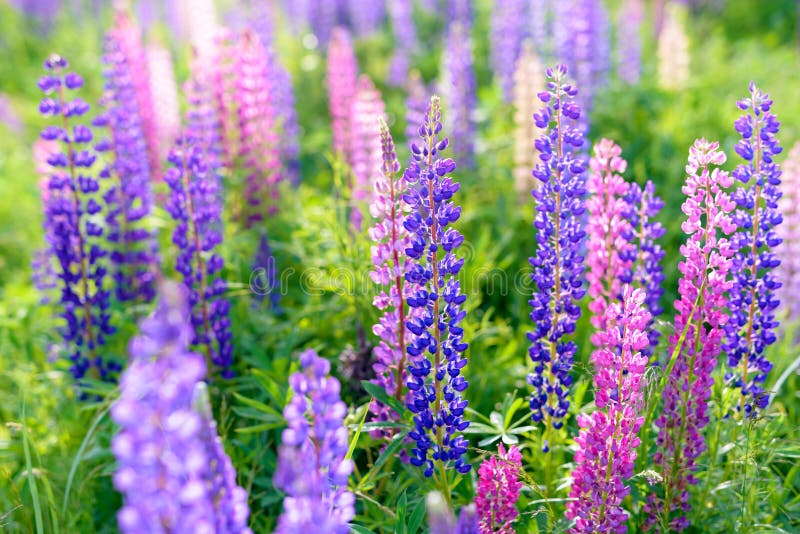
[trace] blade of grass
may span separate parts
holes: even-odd
[[[22,431],[23,445],[26,467],[26,475],[31,495],[34,513],[37,534],[44,534],[44,527],[42,513],[37,484],[33,470],[28,431],[26,423],[26,405],[23,399],[22,406]]]
[[[66,515],[67,507],[72,486],[76,472],[88,445],[90,439],[99,425],[100,421],[105,417],[111,406],[106,406],[95,418],[89,428],[81,444],[71,465],[65,489],[64,497],[61,510],[62,520],[66,520]]]

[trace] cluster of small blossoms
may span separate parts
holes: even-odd
[[[351,146],[352,126],[350,122],[351,118],[352,103],[355,95],[358,72],[358,65],[348,32],[342,28],[335,28],[328,50],[327,63],[327,83],[330,113],[332,121],[333,153],[349,163],[351,154]]]
[[[515,71],[518,67],[518,61],[522,48],[523,41],[528,33],[526,27],[528,22],[527,13],[529,2],[524,0],[498,0],[492,9],[491,28],[491,65],[496,77],[499,81],[505,101],[511,101],[513,94]]]
[[[174,142],[180,132],[180,123],[179,100],[172,59],[169,50],[162,45],[150,44],[146,50],[147,67],[149,75],[150,88],[155,116],[155,120],[159,152],[159,161],[165,160],[168,155],[169,148]]]
[[[54,263],[55,258],[51,244],[57,237],[46,234],[54,229],[45,223],[45,245],[35,251],[31,262],[32,280],[35,288],[41,293],[40,304],[47,304],[51,302],[59,281]],[[48,161],[51,156],[60,152],[61,146],[59,141],[50,141],[38,138],[33,145],[33,156],[36,172],[39,178],[38,184],[40,193],[41,206],[46,207],[50,196],[49,181],[51,168]]]
[[[726,326],[725,349],[730,370],[725,377],[726,383],[742,390],[738,408],[747,416],[753,416],[767,405],[770,396],[764,391],[763,384],[772,368],[764,353],[767,347],[777,340],[775,330],[779,323],[774,317],[779,304],[776,294],[781,285],[774,270],[781,263],[774,249],[782,242],[777,229],[783,218],[777,204],[781,196],[781,170],[773,158],[782,151],[775,136],[779,129],[779,122],[771,111],[772,99],[750,83],[750,97],[738,102],[738,107],[747,113],[735,121],[735,128],[742,137],[734,149],[745,162],[737,166],[731,175],[743,185],[731,195],[737,206],[732,218],[738,229],[731,237],[731,246],[735,252],[731,268],[733,281],[728,306],[730,318]]]
[[[388,78],[389,83],[395,86],[402,86],[407,80],[411,56],[418,49],[418,42],[416,28],[414,24],[413,15],[414,4],[413,0],[396,0],[388,3],[388,9],[395,41],[395,49],[394,54],[390,62]]]
[[[732,287],[728,277],[733,251],[726,237],[736,229],[729,214],[736,205],[724,190],[732,185],[732,179],[727,172],[709,166],[724,164],[726,157],[717,143],[699,139],[691,146],[686,171],[688,176],[682,189],[687,198],[681,207],[687,218],[682,224],[682,230],[690,237],[680,250],[684,258],[680,263],[679,298],[675,303],[676,313],[668,354],[677,353],[663,393],[663,413],[655,422],[659,430],[654,461],[657,469],[664,477],[664,495],[651,494],[644,510],[649,514],[647,527],[657,526],[661,531],[682,531],[689,525],[685,513],[690,510],[688,486],[698,482],[693,473],[697,468],[696,460],[706,448],[703,429],[709,421],[708,402],[713,384],[713,373],[722,345],[725,324],[728,320],[726,292]]]
[[[218,124],[223,160],[226,167],[232,168],[236,165],[240,152],[240,135],[236,96],[237,89],[236,82],[237,39],[235,33],[222,27],[214,36],[215,44],[213,58],[207,58],[195,57],[195,72],[201,70],[212,79],[211,86],[214,93],[214,101],[215,113],[218,119]]]
[[[515,189],[526,201],[532,189],[537,185],[531,174],[531,169],[535,167],[539,155],[533,146],[533,140],[541,136],[542,132],[530,118],[541,109],[542,104],[536,95],[544,89],[543,69],[532,42],[527,40],[522,47],[514,74],[513,100],[514,112],[514,131],[513,135],[514,147],[514,164],[513,173]]]
[[[473,167],[476,126],[474,111],[477,105],[477,86],[474,68],[473,50],[468,26],[459,22],[453,22],[448,26],[446,41],[449,47],[443,57],[442,82],[443,99],[450,119],[448,125],[456,140],[453,145],[454,154],[465,167]]]
[[[686,15],[684,6],[677,3],[668,3],[664,10],[663,26],[659,35],[657,52],[658,64],[658,83],[662,88],[677,90],[683,89],[688,84],[690,73],[689,41],[684,27]]]
[[[575,331],[575,324],[581,313],[578,301],[584,296],[582,251],[585,234],[583,223],[585,187],[584,183],[585,163],[576,155],[583,145],[583,135],[577,125],[581,112],[574,100],[578,93],[577,88],[565,82],[567,66],[559,65],[547,70],[547,91],[538,94],[545,107],[534,115],[535,125],[546,133],[534,143],[540,155],[533,176],[542,183],[533,193],[536,209],[535,223],[537,242],[536,255],[530,259],[535,290],[529,303],[533,307],[530,316],[536,329],[527,335],[531,343],[529,355],[535,367],[526,379],[533,388],[530,403],[533,420],[560,429],[569,407],[569,389],[573,381],[571,374],[576,347],[575,341],[564,339]],[[546,440],[542,449],[550,450]]]
[[[406,114],[405,118],[406,122],[405,136],[408,141],[415,139],[418,135],[419,125],[424,122],[429,99],[428,95],[432,92],[430,87],[427,86],[418,71],[414,70],[409,75],[406,89],[407,93],[407,97],[405,103]]]
[[[629,233],[626,237],[631,244],[631,267],[620,276],[623,282],[645,290],[645,303],[651,317],[648,333],[650,346],[641,350],[648,358],[652,356],[661,334],[655,326],[655,319],[664,311],[659,301],[664,292],[663,282],[665,278],[661,264],[665,252],[657,240],[664,236],[666,230],[662,224],[655,220],[665,203],[655,194],[654,182],[648,181],[643,188],[636,182],[630,183],[624,198],[626,205],[624,216],[629,224]]]
[[[148,160],[148,155],[134,79],[137,75],[125,54],[115,33],[111,32],[106,38],[103,61],[107,65],[104,74],[106,82],[103,99],[106,111],[92,122],[96,126],[108,127],[109,138],[101,140],[94,146],[98,152],[110,152],[109,166],[102,171],[103,176],[111,178],[112,185],[105,191],[103,196],[106,206],[106,236],[111,245],[111,260],[116,298],[122,301],[150,302],[155,295],[155,282],[157,270],[157,242],[155,234],[145,227],[146,219],[152,211],[153,197],[151,184],[152,178]]]
[[[606,311],[610,304],[618,300],[622,294],[624,273],[631,269],[636,251],[634,246],[628,239],[632,232],[630,222],[623,216],[628,206],[624,198],[629,185],[621,175],[627,167],[627,163],[621,156],[621,148],[611,140],[601,139],[594,147],[594,154],[590,161],[590,172],[587,184],[587,190],[590,195],[586,202],[588,217],[586,229],[587,235],[587,262],[588,270],[586,277],[589,285],[588,292],[592,300],[589,305],[592,325],[601,333],[606,330]]]
[[[514,534],[514,529],[512,524],[518,515],[516,508],[516,503],[519,498],[522,485],[520,479],[522,455],[518,448],[512,445],[507,452],[500,443],[497,456],[493,455],[482,463],[479,469],[479,476],[477,494],[475,502],[479,519],[480,533],[485,534]]]
[[[368,200],[372,193],[375,180],[381,169],[381,136],[378,125],[378,119],[385,119],[385,107],[379,92],[375,87],[371,79],[366,75],[362,75],[358,81],[356,91],[352,103],[350,122],[352,131],[351,144],[351,170],[353,175],[352,194],[353,207],[351,207],[350,220],[357,232],[361,230],[363,219],[361,204]]]
[[[368,232],[373,244],[371,252],[374,269],[370,274],[372,281],[381,286],[381,291],[373,298],[373,305],[384,313],[373,327],[373,332],[380,341],[374,349],[375,362],[373,366],[376,376],[373,382],[384,388],[388,395],[403,401],[405,397],[407,374],[405,369],[406,347],[410,335],[406,327],[407,312],[416,313],[420,308],[406,309],[407,298],[416,292],[416,285],[405,282],[405,277],[412,265],[403,252],[411,245],[408,231],[403,225],[406,207],[401,199],[406,192],[407,185],[402,175],[397,177],[400,167],[391,135],[385,122],[380,120],[380,135],[382,154],[381,172],[374,184],[374,194],[369,210],[376,223]],[[378,421],[396,420],[398,416],[392,409],[377,401],[373,401],[370,408]],[[389,433],[374,432],[376,437]]]
[[[237,485],[235,471],[216,431],[203,383],[206,367],[202,356],[189,350],[188,344],[193,336],[185,288],[178,284],[167,282],[160,287],[157,308],[153,315],[141,321],[139,334],[132,339],[129,346],[130,364],[121,377],[119,398],[111,407],[111,417],[120,428],[110,445],[119,465],[114,476],[114,486],[123,495],[123,506],[117,516],[120,530],[125,534],[186,531],[208,533],[250,534],[247,524],[249,513],[246,491]]]
[[[624,0],[620,12],[617,41],[618,69],[619,77],[627,83],[634,84],[639,81],[641,66],[642,44],[642,24],[644,17],[644,0]]]
[[[776,270],[776,275],[782,284],[779,290],[780,300],[786,309],[790,320],[796,320],[800,315],[800,141],[790,151],[782,166],[782,196],[778,203],[779,209],[783,216],[783,222],[777,229],[783,243],[777,249],[781,263]]]
[[[406,325],[412,335],[406,350],[409,357],[409,376],[407,385],[411,393],[407,405],[413,414],[414,428],[408,435],[416,442],[411,454],[411,464],[424,467],[424,476],[432,477],[435,460],[444,468],[451,460],[458,473],[467,473],[471,467],[464,459],[468,443],[460,434],[470,423],[462,418],[468,402],[461,396],[469,385],[460,372],[468,362],[462,355],[469,345],[462,340],[463,329],[459,324],[466,314],[460,307],[466,299],[456,278],[464,262],[454,254],[465,238],[450,226],[458,220],[462,210],[451,201],[460,186],[448,175],[456,169],[452,159],[439,157],[448,145],[448,140],[437,138],[442,129],[439,97],[433,96],[419,130],[422,146],[411,144],[412,159],[404,174],[410,190],[402,197],[412,210],[402,223],[410,235],[411,244],[404,251],[413,263],[406,275],[406,282],[417,286],[417,290],[407,300],[409,306],[418,310],[418,314],[407,320]]]
[[[593,375],[596,411],[578,416],[580,431],[576,441],[578,448],[574,458],[575,467],[566,513],[566,518],[576,520],[571,533],[616,532],[621,534],[627,532],[627,513],[621,504],[631,490],[624,482],[632,476],[639,439],[637,435],[645,419],[640,415],[645,384],[644,376],[649,358],[641,351],[649,346],[647,330],[651,317],[644,305],[646,298],[644,291],[625,286],[621,299],[611,302],[604,311],[603,330],[594,335],[597,348],[591,356],[596,370]]]
[[[350,532],[350,522],[355,515],[355,496],[346,489],[349,477],[354,467],[352,461],[345,459],[348,448],[348,433],[343,421],[347,408],[340,398],[340,383],[329,375],[331,364],[310,349],[299,356],[301,370],[291,375],[289,382],[294,396],[283,411],[289,427],[283,431],[274,478],[274,485],[287,494],[283,502],[283,512],[278,521],[276,533],[320,532],[346,534]]]
[[[102,217],[103,206],[99,200],[101,184],[90,171],[97,157],[90,144],[93,140],[92,129],[76,122],[89,111],[89,105],[79,97],[71,98],[69,93],[82,87],[84,81],[77,73],[65,72],[68,65],[65,59],[53,54],[45,63],[46,74],[40,78],[38,85],[45,95],[38,109],[45,117],[52,117],[57,124],[48,126],[41,131],[41,140],[59,143],[60,148],[48,154],[47,162],[51,169],[44,208],[44,232],[49,250],[56,263],[60,290],[60,316],[66,321],[60,332],[71,364],[70,371],[78,381],[88,374],[104,379],[120,369],[117,365],[103,360],[98,351],[105,342],[105,337],[115,331],[110,323],[110,293],[105,286],[108,259]]]
[[[191,307],[191,319],[196,333],[191,344],[205,354],[209,365],[220,367],[222,376],[226,378],[232,376],[232,341],[228,316],[230,303],[224,296],[227,284],[220,276],[225,260],[215,251],[222,242],[221,217],[220,165],[214,126],[215,122],[211,99],[205,80],[195,79],[188,85],[190,106],[186,130],[173,147],[168,160],[173,165],[163,176],[171,191],[165,207],[176,223],[172,239],[178,250],[176,258],[176,271],[182,275],[184,284],[189,290],[189,300]]]

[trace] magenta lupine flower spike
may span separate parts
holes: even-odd
[[[516,505],[522,486],[520,479],[522,455],[518,448],[512,445],[507,452],[502,444],[498,444],[498,455],[492,455],[481,464],[478,474],[479,475],[477,494],[475,501],[479,518],[479,526],[481,534],[511,534],[515,532],[512,524],[518,515]]]
[[[373,305],[384,313],[373,327],[373,332],[380,340],[374,351],[375,361],[374,368],[376,375],[374,382],[384,388],[387,394],[403,402],[407,392],[405,385],[407,374],[405,366],[406,348],[410,336],[405,323],[410,311],[413,315],[419,308],[407,308],[407,298],[415,293],[416,285],[406,281],[405,276],[410,270],[411,264],[404,252],[410,245],[409,234],[403,224],[407,207],[401,198],[407,191],[407,184],[402,175],[398,176],[400,168],[391,134],[385,122],[380,119],[380,135],[383,164],[374,186],[374,194],[370,209],[371,216],[378,221],[369,231],[369,235],[374,244],[372,248],[372,258],[374,269],[370,274],[373,281],[381,287],[380,293],[373,298]],[[395,420],[399,415],[381,403],[374,401],[369,407],[379,421]],[[375,432],[377,438],[382,432]]]
[[[772,100],[751,82],[749,97],[738,102],[738,107],[746,113],[735,122],[735,128],[742,138],[735,147],[736,152],[745,161],[733,171],[733,177],[743,184],[731,196],[738,206],[732,217],[739,230],[731,236],[731,245],[735,252],[731,269],[733,284],[730,292],[729,309],[731,318],[727,324],[725,349],[730,370],[725,375],[726,384],[740,389],[741,394],[737,408],[745,416],[753,416],[766,407],[770,394],[764,391],[763,385],[772,367],[764,352],[777,338],[775,331],[779,324],[774,315],[780,303],[776,296],[780,283],[774,272],[781,262],[775,250],[782,241],[777,231],[783,219],[777,205],[780,198],[781,169],[773,158],[782,151],[775,136],[779,129],[779,122],[771,110]]]
[[[624,216],[627,206],[624,196],[628,190],[629,185],[621,175],[627,167],[627,163],[621,156],[621,148],[611,140],[601,139],[594,147],[594,154],[590,161],[590,172],[587,184],[587,190],[590,195],[585,204],[588,212],[587,230],[587,272],[586,277],[589,283],[588,293],[593,300],[589,304],[592,325],[600,332],[605,331],[606,310],[611,303],[619,299],[622,293],[623,275],[632,265],[631,257],[635,252],[634,247],[627,239],[631,231],[630,223]]]
[[[687,197],[681,208],[686,217],[681,227],[688,235],[687,242],[680,247],[684,259],[680,263],[679,299],[675,302],[676,316],[668,354],[678,353],[663,393],[663,413],[655,422],[659,429],[655,459],[656,469],[664,476],[664,492],[660,495],[652,494],[647,501],[648,525],[658,525],[661,531],[682,531],[689,525],[685,514],[689,509],[689,485],[698,483],[693,473],[697,468],[696,460],[706,447],[702,431],[708,422],[707,404],[714,381],[712,374],[722,347],[723,329],[728,320],[726,292],[732,287],[728,277],[733,251],[726,237],[736,229],[729,214],[736,205],[724,190],[733,183],[728,172],[709,168],[724,164],[726,157],[717,143],[698,139],[691,148],[686,169],[688,176],[682,190]],[[682,343],[680,338],[685,328],[687,333]]]
[[[293,395],[283,412],[289,426],[282,432],[282,443],[278,453],[278,464],[274,476],[274,485],[286,493],[283,503],[283,512],[278,521],[276,534],[291,534],[307,532],[346,534],[350,532],[350,522],[355,515],[355,496],[347,490],[348,479],[353,470],[353,461],[345,459],[348,448],[348,430],[342,423],[348,407],[340,399],[340,385],[337,379],[329,376],[330,363],[310,349],[299,355],[301,370],[292,374],[289,380]]]
[[[146,48],[147,67],[149,75],[150,91],[152,98],[159,153],[159,161],[165,160],[172,145],[178,136],[180,127],[179,100],[172,59],[170,51],[162,45],[152,44]]]
[[[186,531],[249,534],[247,492],[236,483],[236,473],[217,433],[203,384],[206,368],[203,357],[188,348],[193,335],[186,290],[179,284],[165,282],[160,287],[157,310],[151,316],[141,321],[139,334],[132,339],[129,346],[130,363],[120,379],[120,396],[111,408],[111,417],[120,428],[110,445],[119,465],[114,475],[114,486],[123,495],[123,505],[117,516],[120,530],[125,534]]]
[[[626,285],[620,300],[614,300],[605,308],[602,330],[594,335],[596,349],[592,355],[595,371],[593,377],[596,394],[595,400],[596,410],[589,415],[582,414],[577,417],[580,431],[576,441],[578,448],[574,458],[573,481],[567,505],[566,517],[575,521],[570,533],[627,532],[627,514],[621,503],[631,490],[624,482],[632,476],[639,439],[637,434],[645,418],[639,414],[643,405],[644,375],[649,358],[641,351],[650,345],[647,330],[651,317],[645,306],[646,295],[643,290]]]
[[[783,216],[783,223],[778,226],[778,234],[783,239],[777,250],[780,260],[780,264],[776,270],[776,275],[782,284],[779,293],[780,300],[787,311],[790,320],[800,319],[800,141],[790,151],[782,166],[783,170],[782,196],[778,203],[779,209]]]
[[[333,152],[347,162],[351,162],[351,117],[352,103],[355,95],[358,72],[358,66],[350,37],[347,31],[342,28],[335,28],[332,37],[328,50],[327,63],[327,83],[330,113],[332,121],[332,139]]]
[[[351,145],[351,167],[353,176],[352,193],[351,222],[357,231],[361,230],[363,218],[361,204],[369,199],[374,188],[374,183],[381,171],[381,135],[377,121],[385,119],[385,107],[380,94],[371,80],[367,75],[362,75],[359,79],[352,104],[350,122],[352,130]]]

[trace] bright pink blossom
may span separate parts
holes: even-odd
[[[514,534],[514,529],[512,524],[518,515],[516,505],[522,485],[520,481],[522,455],[518,448],[512,444],[507,453],[503,444],[498,444],[498,455],[493,455],[483,462],[479,469],[478,493],[475,500],[479,516],[479,526],[482,534]]]
[[[356,230],[360,230],[363,217],[359,204],[370,198],[375,182],[381,171],[381,136],[378,125],[378,119],[385,119],[385,107],[380,94],[371,80],[367,75],[362,75],[359,79],[354,99],[352,103],[350,123],[352,128],[351,149],[351,168],[353,176],[352,193],[352,199],[354,203],[351,213],[351,222]]]
[[[358,66],[349,33],[344,28],[334,28],[328,51],[327,64],[327,83],[330,114],[332,119],[333,153],[343,158],[347,162],[351,162],[351,115],[352,103],[355,95],[358,72]]]

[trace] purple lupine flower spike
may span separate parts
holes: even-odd
[[[385,18],[386,14],[386,0],[347,0],[347,5],[348,17],[355,34],[360,37],[369,36],[373,34],[379,29]]]
[[[353,470],[353,462],[345,458],[348,448],[348,430],[342,423],[348,407],[340,399],[340,385],[337,379],[329,376],[330,363],[310,349],[299,356],[301,370],[292,374],[289,380],[293,395],[283,412],[289,426],[282,433],[282,444],[278,452],[278,464],[274,476],[274,485],[286,493],[283,503],[283,512],[278,521],[276,534],[290,534],[302,532],[320,532],[346,534],[350,532],[350,522],[355,515],[355,496],[347,490],[348,479]]]
[[[131,301],[150,302],[155,295],[155,283],[158,270],[158,245],[155,233],[147,229],[145,222],[153,208],[152,179],[148,156],[148,151],[134,79],[137,75],[122,48],[116,32],[110,32],[106,38],[103,61],[106,65],[105,74],[104,114],[95,119],[94,126],[107,126],[109,137],[98,142],[95,147],[98,152],[109,152],[110,163],[103,173],[111,178],[112,184],[105,192],[103,197],[106,204],[106,235],[112,249],[110,255],[116,298],[122,302]]]
[[[447,36],[448,49],[443,59],[443,68],[441,86],[443,93],[443,101],[449,117],[448,129],[452,131],[454,139],[453,146],[454,154],[465,167],[472,167],[474,163],[476,124],[474,114],[477,102],[476,91],[477,87],[473,62],[473,51],[468,26],[459,22],[454,22],[449,25]]]
[[[442,128],[439,97],[433,96],[419,132],[422,146],[411,144],[412,160],[403,175],[410,187],[403,199],[412,210],[403,223],[411,236],[411,244],[404,251],[414,264],[406,275],[406,282],[420,286],[414,295],[407,298],[409,307],[421,310],[419,316],[408,319],[406,325],[412,336],[406,350],[409,358],[407,385],[411,393],[407,406],[414,415],[414,430],[408,434],[416,442],[411,454],[411,464],[424,468],[425,477],[432,476],[437,461],[443,471],[451,461],[458,473],[467,473],[471,467],[464,459],[468,443],[460,433],[470,425],[463,417],[467,402],[462,395],[469,384],[460,373],[468,360],[462,355],[469,345],[463,341],[463,328],[459,325],[467,313],[461,307],[467,297],[461,293],[460,283],[456,278],[464,262],[454,254],[465,238],[451,225],[459,219],[462,210],[451,199],[460,187],[450,176],[456,166],[452,159],[440,157],[448,145],[448,138],[438,139]]]
[[[649,346],[647,330],[651,317],[644,305],[646,296],[643,290],[626,285],[620,299],[613,302],[604,310],[603,330],[594,335],[597,348],[593,353],[595,397],[596,410],[589,415],[583,414],[578,416],[580,431],[576,441],[578,448],[574,460],[576,464],[565,517],[576,520],[570,533],[627,532],[627,513],[621,504],[631,490],[624,482],[632,476],[639,442],[638,433],[645,419],[640,414],[644,402],[645,376],[648,358],[641,350]]]
[[[61,148],[49,154],[47,161],[50,168],[44,212],[45,235],[50,251],[56,260],[60,289],[60,315],[66,321],[60,332],[69,351],[70,371],[78,381],[88,374],[101,379],[111,378],[109,374],[119,370],[119,366],[102,358],[98,351],[104,345],[106,336],[114,332],[109,315],[110,293],[106,288],[107,261],[108,257],[103,226],[97,222],[102,216],[103,207],[98,198],[101,187],[100,181],[92,175],[91,169],[97,157],[91,146],[93,134],[89,127],[79,123],[79,119],[89,111],[89,105],[79,97],[71,98],[70,93],[81,88],[84,82],[78,74],[66,71],[68,65],[66,60],[54,54],[45,63],[46,74],[40,79],[38,85],[45,95],[38,109],[45,117],[52,117],[56,124],[45,127],[41,133],[41,140],[59,143]]]
[[[536,329],[527,335],[532,344],[528,351],[535,367],[526,379],[533,388],[530,403],[534,422],[544,421],[546,428],[560,429],[569,407],[569,389],[573,381],[571,372],[577,345],[567,338],[575,331],[575,324],[581,313],[578,302],[584,295],[582,250],[585,236],[583,222],[585,186],[584,182],[585,162],[577,155],[585,142],[578,123],[582,111],[574,101],[578,93],[577,88],[566,82],[567,66],[559,65],[547,71],[547,91],[538,94],[545,107],[533,116],[537,127],[545,130],[545,134],[534,143],[540,159],[532,175],[542,183],[532,193],[535,200],[536,212],[534,223],[537,233],[537,254],[529,260],[534,270],[531,275],[536,288],[530,301],[532,308],[530,316]],[[545,437],[542,450],[550,450]]]
[[[689,236],[681,250],[684,260],[680,263],[679,300],[675,302],[676,316],[668,354],[677,354],[662,395],[664,400],[663,414],[654,422],[659,429],[654,459],[657,470],[664,476],[664,490],[662,495],[651,494],[645,509],[648,527],[657,526],[663,531],[683,531],[688,525],[686,514],[689,510],[689,485],[698,483],[693,473],[698,469],[697,460],[707,446],[702,431],[709,421],[708,402],[714,381],[713,372],[722,347],[723,329],[728,319],[725,309],[727,302],[726,292],[732,287],[728,277],[733,251],[726,237],[736,229],[729,215],[735,204],[724,190],[732,184],[732,178],[725,172],[709,166],[724,164],[726,157],[717,143],[698,138],[691,148],[686,168],[687,176],[683,191],[687,198],[682,207],[686,218],[681,227]]]
[[[644,9],[643,0],[624,0],[620,13],[618,28],[617,48],[619,77],[628,84],[636,84],[639,80],[641,68],[642,40],[641,30],[644,17]]]
[[[183,277],[183,283],[189,289],[192,308],[191,318],[194,329],[192,345],[205,354],[209,368],[213,365],[219,368],[224,379],[232,376],[232,355],[233,349],[228,315],[230,303],[224,296],[227,283],[220,277],[225,263],[217,250],[222,241],[221,210],[220,153],[216,119],[203,70],[198,68],[187,87],[190,108],[187,114],[187,128],[171,151],[169,161],[173,166],[165,173],[164,180],[171,190],[166,209],[176,223],[172,239],[177,248],[176,269]]]
[[[492,12],[491,27],[491,63],[494,74],[502,89],[503,97],[506,102],[511,102],[514,83],[514,74],[517,63],[527,31],[526,26],[528,22],[527,14],[528,0],[498,0],[494,5]]]
[[[782,242],[777,249],[781,263],[776,269],[776,275],[781,283],[779,294],[780,300],[787,312],[790,321],[797,320],[800,315],[800,141],[790,151],[782,166],[782,190],[783,194],[778,204],[783,217],[783,222],[778,226],[777,230]]]
[[[413,18],[413,12],[414,4],[413,0],[393,0],[388,3],[388,7],[395,44],[394,54],[390,62],[388,80],[391,85],[400,87],[405,84],[407,80],[411,57],[418,50],[418,42],[416,29]]]
[[[349,163],[351,155],[351,126],[350,122],[352,102],[355,95],[358,66],[348,32],[340,27],[333,30],[333,36],[328,50],[327,63],[327,80],[329,107],[332,121],[333,153]]]
[[[406,140],[410,143],[418,137],[419,125],[423,123],[429,100],[430,88],[425,83],[418,70],[414,70],[409,73],[407,85],[407,96],[405,104],[406,114],[405,118],[406,122],[405,132]]]
[[[157,310],[151,316],[141,321],[139,334],[132,339],[129,346],[130,363],[120,379],[120,395],[111,408],[111,417],[120,428],[110,445],[119,465],[114,475],[114,486],[123,495],[123,505],[117,516],[120,530],[125,534],[173,531],[212,532],[236,534],[249,534],[247,494],[236,482],[236,473],[217,433],[203,381],[207,370],[203,357],[188,348],[193,335],[186,289],[180,284],[165,281],[159,289]]]
[[[379,130],[376,124],[379,119],[385,120],[385,107],[380,94],[367,74],[359,78],[352,104],[350,122],[352,134],[351,141],[351,168],[353,176],[352,192],[351,223],[356,231],[361,231],[363,218],[362,205],[371,196],[376,178],[380,174],[381,164],[381,139]]]
[[[738,107],[746,113],[735,122],[735,128],[742,137],[734,149],[744,161],[732,173],[734,178],[743,184],[731,195],[737,206],[732,219],[739,229],[731,237],[731,246],[735,252],[731,269],[733,281],[729,301],[730,319],[726,326],[725,348],[729,370],[725,375],[726,384],[741,390],[741,396],[737,407],[746,417],[754,416],[767,405],[770,396],[762,387],[773,365],[763,352],[778,339],[775,332],[779,324],[775,317],[779,302],[776,294],[781,284],[774,270],[781,263],[775,249],[782,243],[777,230],[783,219],[777,205],[781,196],[781,169],[773,158],[782,151],[775,136],[779,129],[779,122],[771,110],[772,100],[751,82],[749,97],[738,102]]]

